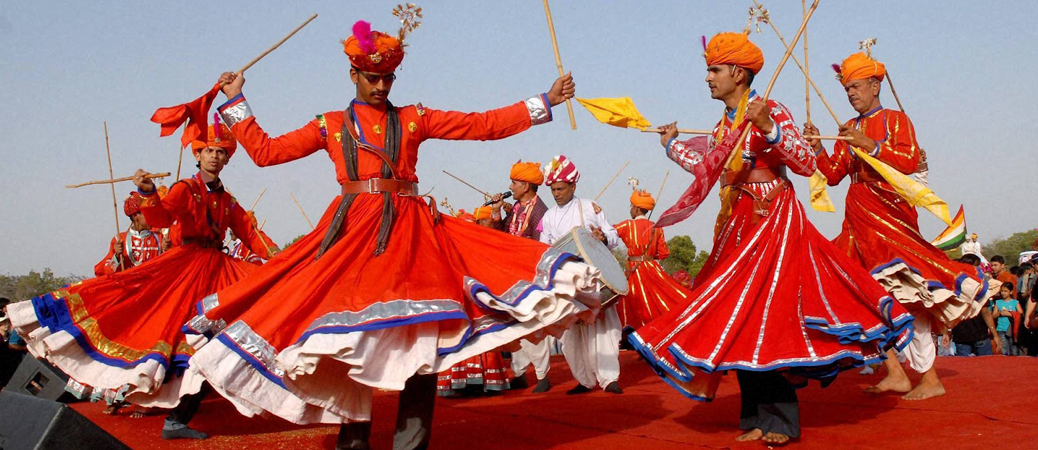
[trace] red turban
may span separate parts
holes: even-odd
[[[536,162],[523,162],[520,160],[511,167],[510,175],[510,179],[518,181],[522,181],[538,185],[544,183],[544,176],[540,168],[540,164]]]
[[[492,219],[492,209],[488,206],[482,206],[475,208],[473,214],[475,220],[488,219]]]
[[[575,183],[579,181],[580,173],[573,164],[564,155],[557,155],[549,164],[544,167],[545,185],[551,185],[557,182]]]
[[[131,192],[124,201],[124,214],[129,217],[141,212],[141,195],[137,192]]]
[[[715,35],[705,47],[705,57],[707,66],[730,64],[748,69],[755,75],[760,71],[764,63],[764,57],[762,51],[750,41],[745,33],[726,32]]]
[[[886,73],[884,65],[868,56],[865,53],[859,52],[850,56],[843,61],[839,67],[839,78],[842,84],[846,85],[849,82],[860,79],[876,78],[881,81],[884,79]]]
[[[199,140],[192,141],[192,149],[195,154],[200,150],[209,147],[219,147],[225,149],[229,157],[233,155],[237,147],[236,142],[232,134],[226,125],[221,123],[217,124],[209,125],[208,130],[207,142],[203,142]]]
[[[652,210],[655,206],[655,201],[649,193],[643,190],[635,190],[630,197],[631,204],[644,210]]]
[[[382,74],[394,72],[404,58],[404,52],[400,42],[397,38],[381,32],[371,30],[370,23],[363,21],[357,21],[353,27],[353,35],[343,42],[344,50],[353,66],[363,71]]]

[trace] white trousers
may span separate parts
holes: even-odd
[[[578,323],[565,331],[561,340],[563,353],[575,379],[585,387],[592,388],[597,384],[603,388],[618,380],[620,370],[619,361],[619,345],[622,333],[622,326],[614,304],[602,311],[592,324]]]
[[[550,368],[550,349],[553,338],[549,336],[542,340],[538,344],[534,344],[524,339],[520,341],[521,349],[512,353],[511,366],[516,378],[524,376],[528,366],[533,363],[538,381],[546,378]]]
[[[931,335],[931,316],[925,312],[918,314],[914,314],[914,332],[911,342],[904,348],[904,353],[912,369],[919,373],[923,373],[929,370],[934,364],[937,353],[936,346]]]

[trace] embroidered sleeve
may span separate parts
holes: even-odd
[[[679,141],[675,138],[668,142],[666,149],[667,156],[689,173],[694,173],[695,166],[701,164],[709,148],[713,148],[712,137],[708,136],[697,136],[685,141]]]
[[[278,137],[271,138],[257,122],[243,96],[239,95],[229,100],[218,108],[221,115],[230,128],[235,138],[257,165],[261,167],[280,164],[305,157],[326,146],[326,128],[323,137],[321,131],[322,115],[301,128]]]
[[[778,153],[781,159],[793,172],[803,176],[811,176],[817,169],[815,154],[793,122],[792,116],[782,103],[769,100],[769,105],[771,106],[770,115],[775,125],[772,131],[773,141],[755,128],[751,132],[751,149],[765,153],[774,151]]]
[[[890,165],[904,174],[911,174],[915,172],[919,164],[920,153],[916,139],[913,125],[907,116],[899,111],[885,110],[883,119],[887,132],[884,140],[877,140],[877,146],[873,155],[878,159]]]

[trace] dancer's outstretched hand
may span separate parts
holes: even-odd
[[[572,73],[570,72],[556,80],[551,88],[547,93],[548,100],[551,105],[549,106],[554,106],[564,102],[564,101],[573,97],[575,93],[575,84],[573,80]]]

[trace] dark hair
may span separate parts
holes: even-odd
[[[990,260],[991,263],[997,262],[1001,264],[1005,264],[1005,258],[1001,255],[994,255]]]
[[[1020,266],[1017,266],[1013,265],[1009,270],[1011,274],[1015,276],[1020,276],[1022,273],[1022,268],[1021,270]]]
[[[744,67],[740,67],[745,71],[747,79],[747,86],[751,86],[754,80],[755,76],[755,74],[749,69]]]
[[[528,183],[532,192],[536,194],[538,190],[539,185],[535,183]]]
[[[5,297],[0,297],[0,308],[2,308],[6,306],[11,303],[11,300]]]
[[[981,262],[980,258],[974,254],[966,254],[961,256],[958,260],[960,262],[972,265],[973,266],[979,266]]]
[[[1033,268],[1033,265],[1029,262],[1025,262],[1018,266],[1022,269],[1020,270],[1027,270]]]
[[[1001,287],[1006,288],[1011,292],[1013,292],[1015,288],[1014,284],[1012,283],[1002,283]]]

